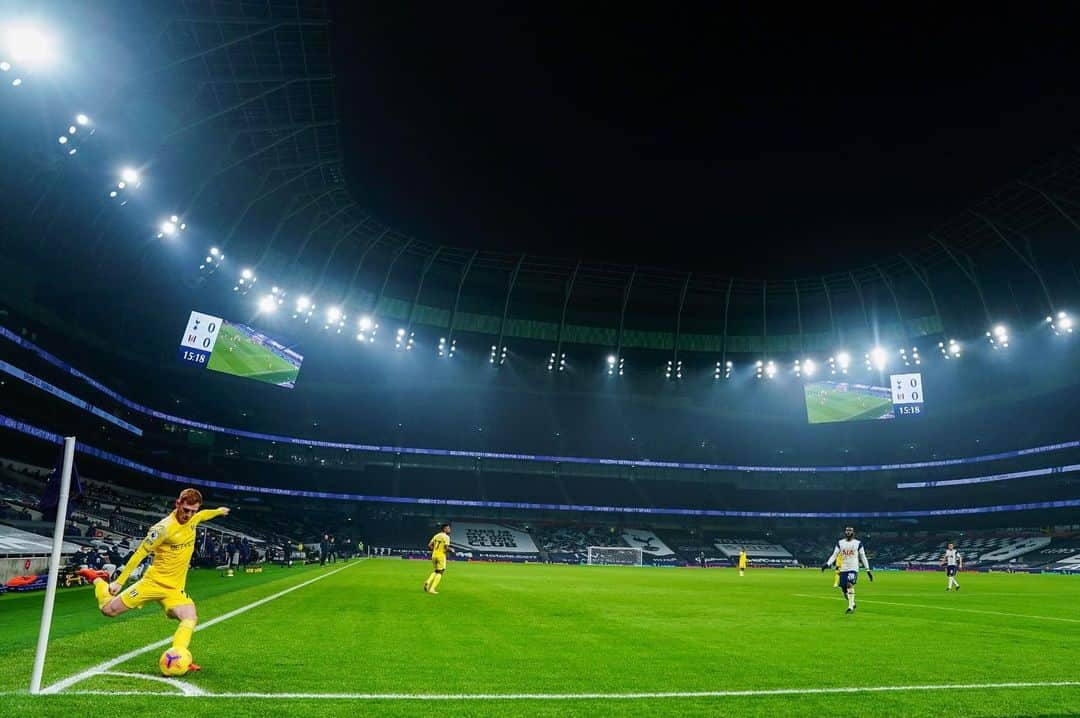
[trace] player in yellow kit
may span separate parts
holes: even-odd
[[[431,594],[437,594],[436,588],[440,582],[446,567],[447,552],[454,553],[450,544],[451,524],[442,524],[439,532],[435,534],[429,542],[428,547],[432,553],[433,571],[424,584],[424,592]]]
[[[835,563],[834,580],[833,588],[839,587],[839,583],[841,574],[842,556],[838,556]]]
[[[740,547],[740,550],[738,558],[738,563],[739,575],[742,577],[747,566],[747,556],[746,552],[744,548]]]
[[[196,538],[196,527],[203,521],[229,514],[229,508],[225,507],[209,510],[200,510],[203,500],[201,493],[194,488],[186,488],[180,493],[173,512],[150,528],[147,535],[114,582],[108,583],[100,573],[89,569],[83,569],[80,573],[93,582],[97,603],[103,615],[113,617],[152,602],[159,602],[168,617],[178,620],[180,624],[174,635],[172,647],[188,649],[197,620],[196,606],[185,590],[187,573]],[[155,559],[141,579],[126,590],[122,588],[130,574],[151,553]],[[189,670],[197,671],[201,668],[193,662]]]

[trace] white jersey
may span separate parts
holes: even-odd
[[[864,548],[860,540],[841,538],[837,543],[831,556],[825,563],[830,566],[834,565],[838,555],[842,558],[840,570],[844,572],[851,571],[858,571],[861,563],[868,571],[870,568]]]
[[[957,566],[960,556],[959,552],[955,549],[947,549],[944,554],[944,561],[947,566]]]

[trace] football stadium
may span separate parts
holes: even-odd
[[[1080,335],[1080,91],[1072,18],[1045,13],[875,17],[836,7],[799,16],[733,6],[643,7],[219,0],[83,3],[0,4],[0,188],[0,695],[5,715],[258,715],[1059,716],[1080,714]]]

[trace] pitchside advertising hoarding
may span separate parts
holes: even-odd
[[[214,371],[290,388],[294,387],[304,358],[291,347],[259,330],[245,324],[235,323],[213,315],[192,311],[180,343],[179,356],[181,361],[205,367]]]
[[[849,381],[823,380],[804,384],[804,393],[808,422],[812,424],[823,423],[880,420],[921,416],[925,409],[922,377],[920,373],[890,374],[888,386],[861,383]]]

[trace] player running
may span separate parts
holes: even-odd
[[[854,586],[857,581],[860,561],[865,568],[869,579],[873,582],[873,576],[862,542],[855,538],[855,529],[849,526],[845,528],[845,536],[838,541],[831,555],[821,567],[822,573],[833,566],[833,562],[840,556],[841,560],[840,589],[847,599],[848,603],[847,614],[854,614],[856,607]]]
[[[958,571],[962,569],[962,556],[955,548],[954,543],[948,542],[947,548],[940,561],[940,564],[946,566],[948,581],[946,592],[955,587],[956,591],[960,591],[960,585],[955,577]]]
[[[427,545],[431,552],[433,571],[424,584],[424,592],[431,594],[437,594],[436,588],[440,582],[446,567],[447,552],[454,553],[450,543],[451,526],[447,523],[441,525],[439,532],[434,535]]]
[[[175,511],[151,527],[147,535],[114,582],[108,584],[104,572],[82,569],[79,573],[93,583],[95,596],[101,613],[110,618],[152,602],[159,602],[168,617],[178,620],[180,624],[173,637],[173,648],[188,649],[197,620],[196,606],[185,590],[187,573],[196,538],[196,528],[201,522],[229,514],[229,507],[200,510],[203,500],[201,493],[193,488],[185,488],[175,502]],[[121,593],[124,584],[132,572],[152,553],[154,560],[140,580]],[[189,670],[198,671],[201,667],[192,662]]]

